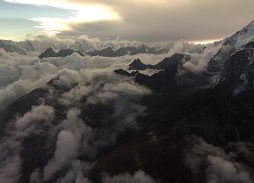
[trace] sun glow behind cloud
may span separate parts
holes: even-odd
[[[64,9],[71,10],[73,14],[74,15],[68,18],[63,18],[41,17],[27,19],[33,21],[40,22],[39,26],[36,26],[36,27],[44,29],[44,31],[47,35],[51,36],[65,30],[71,30],[71,27],[67,24],[73,23],[77,23],[94,21],[103,20],[119,20],[120,18],[116,12],[114,12],[109,8],[105,6],[99,5],[80,5],[65,2],[57,1],[40,0],[36,1],[32,0],[4,0],[7,2],[23,4],[28,4],[40,6],[49,6]]]
[[[221,40],[223,39],[219,39],[215,40],[207,40],[192,42],[195,44],[204,44],[213,43]]]

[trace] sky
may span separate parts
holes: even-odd
[[[0,39],[20,41],[25,40],[27,34],[31,34],[35,36],[40,35],[57,36],[63,38],[85,35],[91,38],[98,38],[102,40],[110,39],[114,40],[119,36],[122,40],[149,42],[166,42],[170,41],[203,42],[210,42],[220,40],[233,34],[237,31],[241,29],[254,19],[254,1],[252,0],[191,0],[159,0],[155,1],[149,0],[95,0],[91,1],[85,0],[8,0],[0,0]]]

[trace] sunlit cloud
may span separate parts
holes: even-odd
[[[60,32],[61,31],[67,30],[71,30],[71,28],[67,25],[64,23],[64,19],[55,18],[45,17],[41,17],[37,18],[28,19],[30,20],[38,22],[40,22],[39,26],[35,26],[35,27],[44,29],[44,31],[47,35],[51,36],[56,34]]]
[[[125,0],[123,1],[117,0],[31,0],[2,0],[11,3],[18,3],[13,10],[17,9],[21,12],[4,12],[2,16],[5,17],[7,13],[8,16],[18,18],[28,18],[24,21],[23,28],[28,25],[31,30],[25,33],[56,35],[60,37],[79,36],[84,34],[89,36],[98,38],[103,40],[108,38],[113,39],[119,35],[121,39],[141,41],[145,42],[176,41],[182,40],[199,44],[204,44],[210,42],[216,41],[220,38],[224,38],[234,33],[246,25],[253,19],[254,13],[251,8],[254,6],[254,0],[248,0],[243,1],[235,0],[226,0],[222,1],[218,0],[209,1],[199,0],[156,0]],[[23,35],[19,28],[10,29],[6,34],[12,39],[13,33]],[[4,20],[6,25],[12,23],[8,20]],[[24,10],[30,12],[24,14]],[[40,12],[36,12],[38,8]]]
[[[43,6],[48,6],[55,7],[63,9],[71,10],[73,14],[74,15],[68,18],[63,18],[41,17],[27,19],[33,21],[40,22],[39,26],[35,27],[42,28],[47,35],[54,35],[62,31],[69,30],[71,30],[70,26],[68,26],[68,24],[73,23],[77,23],[94,21],[103,20],[113,20],[120,19],[119,15],[115,12],[114,12],[108,7],[101,5],[84,5],[58,1],[53,1],[41,0],[37,1],[31,0],[4,0],[7,2],[23,4],[27,4]]]
[[[213,43],[221,40],[223,39],[220,39],[216,40],[207,40],[192,42],[195,44],[204,44]]]

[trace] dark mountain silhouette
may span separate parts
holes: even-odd
[[[179,54],[181,53],[176,53],[170,57],[165,58],[164,60],[155,65],[148,65],[144,64],[138,59],[134,60],[129,66],[129,70],[146,70],[147,68],[150,69],[165,69],[170,65],[175,65],[184,60],[184,62],[187,61],[189,61],[191,57],[189,55]]]
[[[38,56],[40,59],[50,57],[64,57],[72,55],[75,52],[76,52],[82,56],[84,56],[84,54],[79,51],[73,51],[75,50],[70,49],[60,50],[60,51],[56,53],[52,48],[49,48],[45,50],[45,52]]]

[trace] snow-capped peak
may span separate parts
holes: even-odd
[[[235,38],[235,43],[234,45],[236,49],[240,49],[248,43],[252,41],[254,41],[254,20],[252,21],[245,27],[240,31],[237,32],[237,33],[230,37],[231,38]]]

